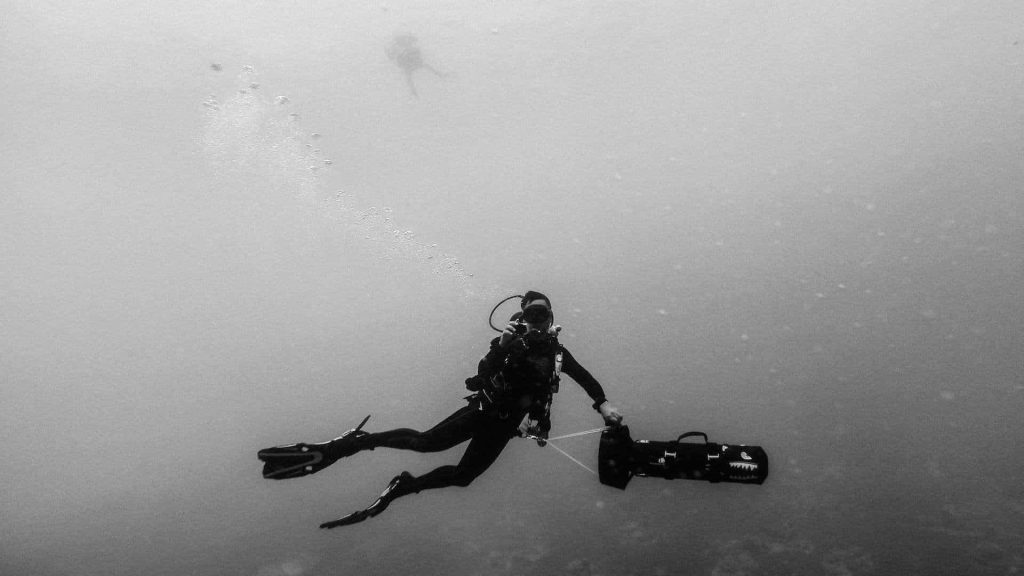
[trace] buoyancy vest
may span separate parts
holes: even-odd
[[[489,385],[482,391],[488,404],[497,405],[509,409],[526,409],[532,418],[549,424],[550,408],[554,394],[558,392],[563,358],[563,352],[556,336],[542,333],[530,333],[513,341],[510,345],[510,350],[501,369],[489,379]]]

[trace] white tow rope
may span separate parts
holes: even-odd
[[[559,440],[574,437],[591,434],[603,432],[612,428],[611,426],[605,426],[603,427],[594,429],[575,433],[567,434],[548,439],[548,441],[553,440]]]
[[[592,434],[602,432],[611,428],[611,426],[606,426],[600,428],[574,433],[559,436],[552,438],[544,439],[535,435],[523,435],[524,438],[545,442],[567,458],[592,474],[597,475],[596,472],[551,442],[553,440],[558,440]]]

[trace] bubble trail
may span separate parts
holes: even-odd
[[[396,226],[391,208],[363,205],[354,193],[346,191],[326,192],[323,173],[335,168],[340,163],[323,157],[322,147],[331,141],[320,132],[303,128],[300,114],[294,110],[291,100],[285,95],[276,96],[272,101],[263,95],[255,68],[245,65],[237,78],[234,92],[221,98],[212,96],[204,102],[206,120],[201,143],[206,159],[219,175],[229,180],[256,177],[313,208],[321,216],[338,223],[362,242],[368,243],[377,257],[388,261],[398,259],[413,261],[427,267],[433,274],[451,279],[458,283],[466,296],[480,295],[472,274],[467,272],[457,257],[441,250],[437,244],[418,239],[413,231]],[[491,288],[483,292],[496,293],[501,291]]]

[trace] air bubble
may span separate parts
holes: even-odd
[[[391,208],[370,206],[364,211],[351,193],[341,190],[330,195],[318,192],[322,184],[321,169],[334,163],[311,143],[322,138],[322,133],[297,129],[300,113],[279,111],[277,106],[291,103],[287,96],[265,96],[253,91],[261,87],[253,66],[245,66],[234,88],[238,93],[229,92],[220,104],[214,94],[204,102],[206,123],[203,141],[208,159],[224,170],[225,176],[231,177],[236,173],[256,175],[275,187],[284,187],[297,198],[322,198],[316,202],[322,215],[335,221],[370,243],[370,249],[382,260],[398,261],[406,258],[428,264],[431,272],[446,275],[464,283],[470,276],[455,257],[440,252],[436,243],[430,244],[417,240],[414,231],[398,227],[393,223]],[[467,294],[473,292],[464,284]]]

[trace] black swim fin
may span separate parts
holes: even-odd
[[[415,478],[408,472],[403,472],[398,476],[392,479],[388,486],[377,499],[366,509],[354,512],[342,518],[321,524],[319,528],[328,529],[355,524],[377,515],[384,511],[392,501],[404,495],[414,492],[410,485]]]
[[[370,414],[354,429],[350,430],[332,441],[320,443],[300,443],[263,449],[257,452],[258,458],[264,462],[263,475],[264,479],[287,479],[300,477],[315,473],[329,466],[339,459],[353,454],[359,451],[354,440],[369,434],[361,429],[370,418]]]

